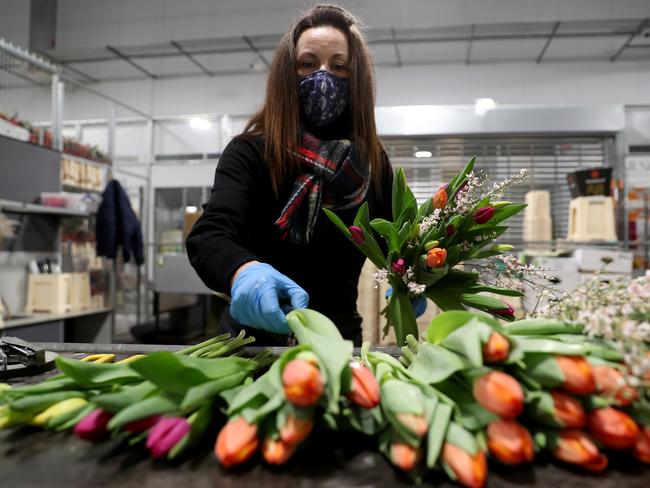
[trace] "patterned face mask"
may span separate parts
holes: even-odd
[[[300,79],[299,84],[299,96],[301,113],[308,122],[316,126],[323,126],[331,122],[341,115],[349,103],[349,95],[348,82],[347,78],[338,77],[325,70],[318,70]]]

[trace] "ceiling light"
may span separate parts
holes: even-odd
[[[185,212],[189,214],[191,213],[195,213],[198,211],[198,207],[196,206],[186,206],[185,211]]]
[[[474,110],[476,115],[483,117],[487,112],[496,108],[496,102],[491,98],[480,98],[475,100],[475,106]]]
[[[211,129],[212,125],[211,121],[205,118],[199,117],[193,117],[189,119],[189,126],[196,130],[206,131]]]
[[[416,158],[428,158],[432,157],[432,153],[431,151],[419,150],[420,151],[416,151],[414,154]]]

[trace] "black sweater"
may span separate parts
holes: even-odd
[[[264,159],[264,146],[261,138],[239,136],[232,140],[223,151],[216,169],[210,200],[203,206],[204,212],[187,238],[187,251],[192,265],[205,284],[214,291],[230,294],[230,280],[235,271],[247,261],[256,260],[267,263],[299,284],[310,295],[309,307],[327,315],[338,325],[344,335],[358,342],[360,335],[360,322],[356,307],[358,279],[365,258],[330,221],[324,213],[320,213],[309,244],[301,246],[282,239],[274,224],[291,192],[291,182],[285,185],[277,198],[273,191],[270,174]],[[370,217],[391,218],[392,171],[386,157],[380,192],[382,197],[379,202],[371,185],[367,195]],[[336,212],[347,225],[352,225],[356,209]],[[261,333],[253,332],[259,341]],[[233,324],[235,331],[240,328]]]

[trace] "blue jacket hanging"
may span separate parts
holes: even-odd
[[[107,185],[103,193],[102,200],[98,210],[96,222],[97,255],[114,259],[117,255],[118,250],[121,246],[124,263],[128,262],[132,253],[137,264],[144,264],[143,242],[141,226],[132,208],[127,194],[117,180],[111,180]]]

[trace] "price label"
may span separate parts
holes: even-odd
[[[626,174],[627,186],[631,188],[650,188],[650,156],[627,156],[625,161],[626,167]]]

